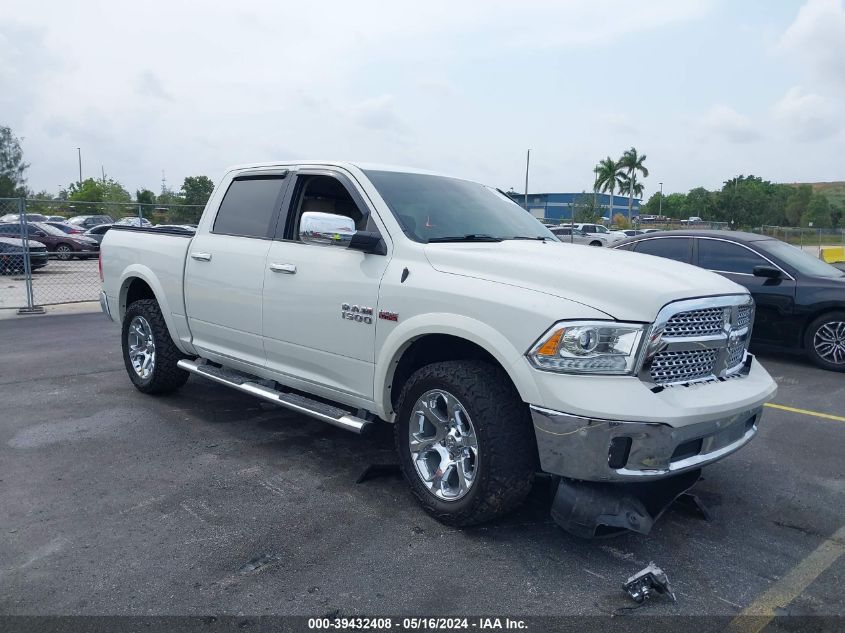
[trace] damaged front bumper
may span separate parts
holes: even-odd
[[[665,423],[612,420],[585,417],[547,409],[531,405],[531,411],[542,471],[567,478],[595,482],[639,482],[664,478],[696,469],[725,457],[748,443],[756,433],[762,413],[762,405],[706,421],[675,427]]]

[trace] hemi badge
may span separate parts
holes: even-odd
[[[385,310],[380,310],[378,316],[381,319],[397,322],[398,320],[398,313],[392,312]]]

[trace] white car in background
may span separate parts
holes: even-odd
[[[573,227],[576,237],[580,236],[582,239],[581,243],[587,244],[593,246],[608,246],[629,237],[621,231],[612,231],[600,224],[588,223],[574,223]]]

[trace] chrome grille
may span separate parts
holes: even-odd
[[[664,338],[709,336],[723,334],[724,322],[724,307],[714,307],[683,312],[674,315],[666,324],[663,334]]]
[[[650,375],[653,382],[659,384],[686,382],[708,378],[713,372],[713,366],[717,353],[716,349],[703,349],[688,351],[662,351],[654,356],[650,369]]]
[[[746,306],[741,306],[738,311],[738,314],[735,326],[738,330],[742,328],[747,327],[751,324],[753,313],[753,306],[748,305]]]
[[[741,295],[720,296],[676,301],[663,307],[657,317],[640,372],[641,379],[654,385],[667,386],[690,383],[745,374],[741,369],[745,358],[754,318],[754,307],[750,297]]]
[[[727,364],[728,370],[738,365],[744,360],[745,350],[745,342],[740,342],[728,348],[728,359]]]

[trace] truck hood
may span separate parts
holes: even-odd
[[[700,268],[658,257],[610,249],[554,242],[508,240],[494,243],[456,243],[428,244],[425,248],[426,255],[433,268],[440,272],[481,279],[553,295],[597,309],[618,320],[650,322],[664,305],[676,300],[706,296],[732,294],[748,294],[746,289],[723,277]]]

